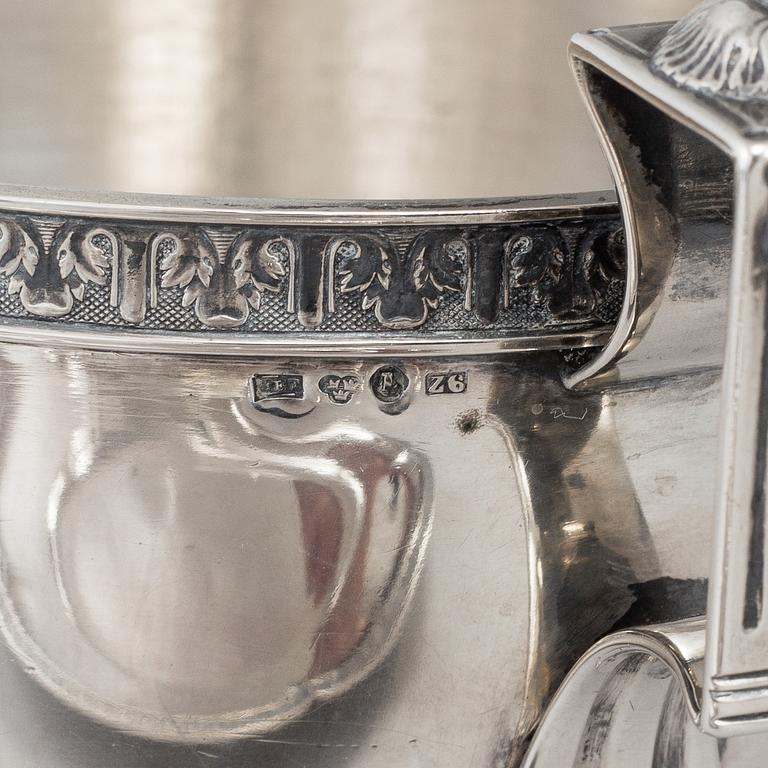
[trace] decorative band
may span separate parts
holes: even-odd
[[[418,334],[448,332],[476,338],[555,333],[604,327],[616,318],[623,297],[625,261],[623,231],[618,213],[603,206],[582,211],[580,216],[504,224],[440,225],[385,224],[375,227],[191,224],[0,213],[0,316],[14,320],[33,319],[135,330],[195,333],[217,331],[241,334]]]

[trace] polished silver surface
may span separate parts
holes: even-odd
[[[49,400],[67,410],[80,408],[77,392],[91,392],[91,417],[47,429],[48,446],[58,445],[63,464],[33,465],[37,480],[28,505],[20,505],[19,489],[5,482],[3,509],[13,504],[16,511],[0,529],[3,569],[0,622],[5,641],[31,676],[73,708],[120,729],[170,741],[219,741],[235,734],[263,734],[300,718],[313,701],[335,699],[378,668],[399,636],[419,584],[432,527],[433,463],[420,449],[389,434],[375,399],[371,421],[337,418],[338,410],[306,379],[307,398],[278,412],[274,393],[267,403],[251,403],[245,383],[269,363],[207,366],[199,360],[176,360],[171,378],[162,358],[71,355],[11,346],[4,361],[5,380],[21,397],[6,426],[12,432],[19,428],[16,418],[43,392],[29,379],[48,380],[59,392]],[[35,423],[21,425],[21,441],[37,441]],[[36,451],[31,443],[10,448],[19,457]],[[359,415],[361,395],[344,412]],[[206,393],[205,380],[216,380],[216,395]],[[52,418],[38,410],[40,429]]]
[[[659,766],[666,768],[753,767],[765,755],[765,436],[764,135],[768,124],[758,47],[767,11],[758,0],[711,2],[682,22],[604,29],[575,38],[570,54],[588,113],[577,112],[578,91],[567,79],[564,39],[577,29],[686,14],[693,4],[612,4],[394,2],[385,4],[79,2],[60,7],[10,0],[0,5],[0,23],[13,31],[0,53],[0,81],[7,106],[0,120],[0,449],[0,764],[20,768],[284,768]]]
[[[575,666],[553,701],[550,714],[539,729],[523,763],[523,768],[559,768],[563,766],[624,765],[672,768],[739,768],[764,765],[766,740],[764,733],[717,739],[702,733],[698,726],[700,718],[700,687],[703,681],[704,649],[704,621],[688,620],[615,633],[596,644]]]
[[[232,765],[339,764],[491,765],[498,755],[518,757],[543,705],[573,661],[638,603],[660,620],[702,610],[706,526],[691,532],[667,517],[669,508],[700,510],[715,491],[710,478],[719,390],[716,371],[685,376],[667,386],[622,387],[595,394],[569,393],[558,380],[553,352],[508,360],[392,363],[408,377],[408,391],[393,403],[379,400],[378,363],[304,363],[63,352],[11,344],[4,349],[4,514],[0,534],[2,568],[3,693],[15,706],[2,708],[4,755],[22,765],[187,765],[191,754]],[[302,376],[305,397],[253,401],[248,382],[255,373]],[[363,385],[347,404],[334,404],[317,385],[326,373],[356,377]],[[427,376],[466,372],[466,391],[427,394]]]
[[[718,768],[734,764],[726,750],[719,746],[717,741],[701,734],[697,727],[700,705],[699,697],[704,651],[704,621],[688,620],[615,633],[598,643],[577,663],[553,701],[550,713],[538,731],[523,764],[524,768],[628,764],[633,766]],[[752,759],[760,754],[751,750]]]
[[[766,487],[766,348],[765,225],[768,110],[762,96],[762,36],[768,28],[768,9],[763,2],[708,1],[675,27],[637,27],[575,36],[572,47],[575,70],[612,164],[624,209],[630,274],[624,307],[611,341],[591,364],[571,377],[571,383],[585,389],[600,388],[610,381],[626,381],[661,364],[677,349],[668,320],[672,314],[689,345],[694,337],[685,330],[691,314],[673,307],[693,297],[676,291],[676,274],[708,263],[706,293],[722,307],[725,281],[714,281],[711,267],[728,254],[728,315],[718,317],[715,342],[723,354],[721,425],[715,465],[718,478],[706,621],[666,624],[607,636],[582,658],[554,699],[524,763],[527,768],[587,764],[616,764],[622,755],[638,765],[691,766],[710,765],[749,766],[763,764],[768,728],[768,628],[765,615]],[[690,362],[703,364],[713,351],[711,340],[691,347]],[[632,705],[632,700],[644,702],[640,713]]]

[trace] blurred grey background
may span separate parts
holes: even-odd
[[[500,196],[607,188],[611,181],[569,71],[565,48],[572,32],[595,27],[676,18],[694,6],[693,0],[306,0],[0,0],[0,181],[71,188],[270,197],[371,198]]]

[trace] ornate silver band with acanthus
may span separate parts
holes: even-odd
[[[228,343],[275,343],[282,350],[333,338],[343,352],[344,342],[378,344],[388,349],[448,341],[475,344],[484,349],[569,348],[600,345],[616,319],[624,294],[624,234],[615,202],[593,194],[568,198],[444,205],[390,205],[357,209],[339,204],[305,209],[206,206],[190,201],[143,203],[113,207],[122,218],[110,218],[97,203],[88,215],[60,215],[60,201],[39,196],[24,200],[11,190],[0,191],[0,334],[34,318],[55,321],[60,329],[93,330],[124,331],[164,336],[164,347],[216,331],[229,331]]]

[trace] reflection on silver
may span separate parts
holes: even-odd
[[[764,211],[768,209],[764,141],[766,105],[658,71],[653,54],[679,46],[679,26],[644,25],[577,36],[572,47],[574,67],[616,182],[622,218],[610,194],[470,202],[356,203],[183,199],[1,188],[0,372],[0,762],[46,768],[186,768],[192,763],[240,768],[309,765],[320,768],[660,765],[681,768],[760,765],[766,746],[766,467]],[[406,119],[434,126],[424,95],[429,12],[412,8],[402,39],[413,53],[395,62],[413,74]],[[354,42],[391,11],[349,9],[342,23],[311,30],[314,37]],[[198,26],[177,48],[186,55],[214,44],[228,24],[203,1]],[[146,60],[145,29],[104,70],[145,73],[170,52]],[[196,65],[193,101],[211,93],[228,58],[220,49]],[[403,187],[428,130],[403,137],[404,156],[382,178]],[[186,135],[177,155],[191,159],[223,123],[206,113]],[[178,171],[184,189],[232,179],[213,162]],[[338,94],[355,94],[356,119],[369,113],[365,89],[343,78]],[[137,130],[129,155],[149,158],[158,150]],[[376,51],[355,46],[338,61],[377,62]],[[121,186],[133,163],[103,163]],[[109,17],[120,28],[134,25],[133,6]],[[717,27],[726,39],[750,40],[750,30]],[[737,1],[727,0],[691,18],[713,18]],[[349,150],[375,147],[375,130]],[[499,25],[522,42],[526,26]],[[713,537],[705,511],[713,509],[718,523]],[[297,45],[286,67],[308,54]],[[132,119],[123,101],[118,122]]]
[[[287,431],[278,416],[260,417],[239,391],[228,397],[180,398],[175,417],[167,409],[176,396],[204,376],[200,363],[176,366],[176,386],[147,387],[144,375],[122,368],[119,397],[107,377],[116,374],[82,359],[7,348],[3,363],[6,374],[23,381],[31,366],[50,383],[34,388],[8,387],[16,406],[3,420],[9,456],[18,457],[42,493],[24,497],[21,486],[5,477],[3,508],[13,502],[14,514],[0,529],[2,573],[0,623],[6,642],[31,676],[72,707],[110,725],[157,739],[207,741],[234,735],[266,733],[301,715],[313,701],[335,697],[373,672],[396,640],[418,583],[430,531],[431,470],[429,461],[401,442],[309,411]],[[46,442],[59,461],[40,463],[36,425],[54,424],[38,399],[66,412],[77,411],[83,391],[91,403],[81,419],[47,428]],[[168,430],[169,417],[181,427]],[[13,459],[6,471],[18,471]]]
[[[698,689],[703,653],[703,621],[688,620],[616,633],[597,644],[579,661],[552,702],[551,711],[538,731],[524,762],[524,768],[587,765],[621,765],[716,768],[721,764],[717,741],[702,736],[695,726],[699,710]]]
[[[400,401],[382,403],[370,388],[381,363],[214,360],[57,351],[8,344],[2,360],[9,403],[0,432],[7,446],[0,508],[13,510],[0,526],[3,585],[2,617],[9,656],[0,671],[18,706],[5,714],[40,712],[40,722],[65,722],[85,739],[79,747],[65,734],[74,759],[105,759],[115,732],[77,719],[72,710],[118,727],[126,755],[137,735],[169,746],[143,749],[148,765],[183,764],[190,743],[241,766],[255,759],[278,766],[290,755],[313,760],[318,743],[341,743],[338,753],[373,765],[404,761],[413,751],[461,766],[473,744],[487,762],[501,749],[510,758],[521,753],[545,703],[574,660],[630,610],[642,586],[670,573],[686,584],[702,575],[701,563],[684,530],[656,538],[668,500],[705,499],[710,489],[705,458],[712,449],[717,383],[708,373],[682,379],[666,393],[641,388],[582,394],[567,392],[554,374],[560,358],[550,353],[504,361],[399,362],[410,384]],[[305,398],[250,401],[248,379],[255,373],[302,376]],[[333,403],[319,386],[327,371],[362,382],[346,404]],[[426,380],[466,371],[466,391],[426,394]],[[24,728],[2,742],[27,753],[35,728]],[[683,453],[679,441],[657,440],[668,429],[688,432]],[[52,711],[32,679],[65,705]],[[448,723],[458,737],[448,745],[434,738]],[[696,455],[701,472],[686,476],[687,460]],[[695,403],[698,429],[690,430],[688,401]],[[320,709],[306,710],[313,697],[329,699]],[[660,600],[662,618],[680,609]],[[226,746],[233,734],[260,736]],[[660,459],[672,479],[658,477]],[[657,403],[648,419],[649,394]],[[636,456],[637,445],[653,446]]]
[[[724,280],[707,283],[708,299],[717,300],[720,332],[688,357],[704,365],[719,350],[722,386],[720,446],[712,465],[719,479],[712,505],[715,515],[707,616],[693,623],[670,623],[607,636],[580,660],[553,701],[524,764],[527,768],[585,764],[615,764],[628,758],[636,765],[695,766],[752,766],[764,763],[768,720],[768,619],[766,615],[766,456],[768,393],[766,386],[767,312],[765,211],[768,205],[766,132],[762,35],[768,27],[768,6],[723,0],[702,4],[687,20],[663,34],[651,27],[602,32],[574,37],[572,55],[585,97],[611,158],[623,202],[628,233],[628,264],[639,279],[635,289],[629,279],[624,310],[611,341],[594,362],[570,380],[584,389],[600,388],[602,381],[631,380],[641,372],[663,368],[677,342],[668,339],[693,319],[673,305],[693,298],[679,291],[675,274],[699,264],[713,265],[728,256],[728,314],[723,313]],[[634,701],[644,705],[640,712],[625,705]],[[675,331],[667,324],[673,315],[678,319]]]

